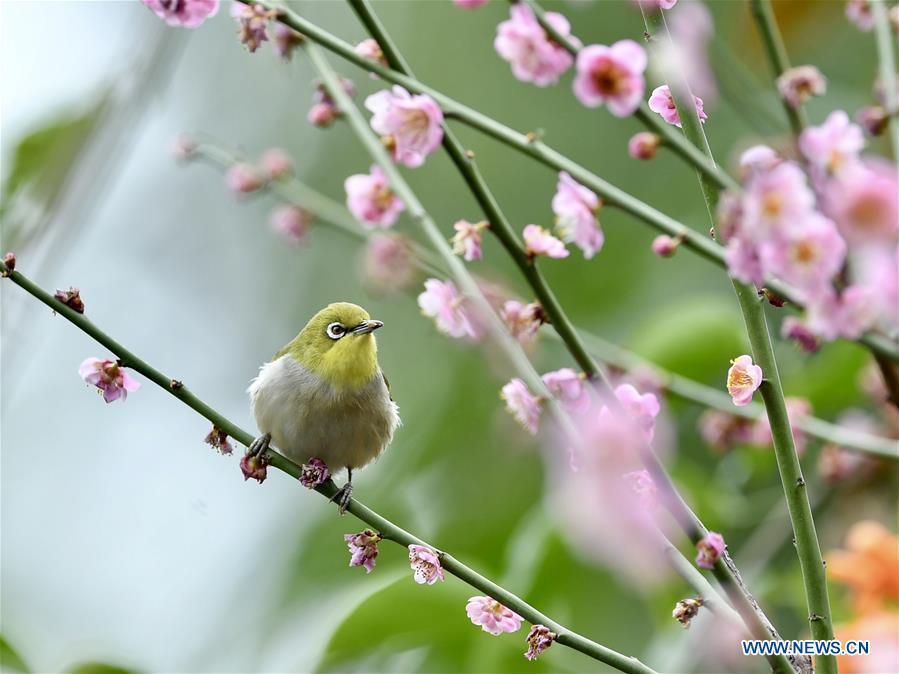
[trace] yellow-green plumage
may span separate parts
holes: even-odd
[[[304,463],[314,456],[324,460],[332,472],[362,467],[378,456],[390,442],[399,423],[398,408],[391,398],[377,360],[377,348],[373,331],[383,324],[373,321],[365,310],[354,304],[341,302],[329,305],[315,315],[295,338],[277,353],[272,361],[264,365],[248,390],[258,427],[263,434],[270,434],[272,445],[296,462]],[[342,329],[344,334],[334,338]]]

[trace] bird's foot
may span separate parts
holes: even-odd
[[[269,448],[271,437],[271,433],[266,433],[253,440],[247,451],[247,456],[262,456]]]
[[[338,490],[330,500],[337,503],[339,512],[341,515],[345,514],[352,497],[353,487],[352,483],[348,481],[345,485]]]

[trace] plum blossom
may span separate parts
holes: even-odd
[[[861,107],[855,114],[854,120],[864,131],[869,136],[881,136],[888,126],[890,118],[883,106],[879,105]]]
[[[520,629],[523,618],[519,615],[490,597],[484,596],[470,597],[466,606],[466,612],[473,625],[480,625],[484,631],[496,636],[504,633],[511,633]]]
[[[351,556],[349,564],[350,567],[361,566],[365,568],[367,574],[373,570],[376,564],[376,559],[378,555],[378,543],[382,540],[382,536],[378,533],[370,529],[366,529],[361,532],[354,534],[345,534],[344,538]]]
[[[845,13],[848,20],[861,30],[867,32],[872,30],[874,26],[874,18],[870,0],[848,0],[846,4]]]
[[[644,430],[648,440],[652,440],[654,432],[655,419],[660,413],[660,404],[658,398],[652,393],[641,394],[632,384],[621,384],[616,387],[614,392],[620,403],[636,422],[638,426]]]
[[[559,175],[557,190],[552,200],[552,209],[556,216],[556,229],[564,241],[573,243],[581,249],[586,259],[591,259],[601,248],[605,239],[596,216],[601,204],[597,195],[587,188],[577,182],[567,173],[563,171]]]
[[[807,127],[799,137],[799,149],[812,166],[827,175],[836,175],[848,169],[854,168],[859,160],[858,155],[865,145],[864,135],[861,128],[850,121],[846,112],[839,110],[830,113],[823,125]]]
[[[522,82],[531,82],[540,88],[556,83],[560,75],[570,68],[574,59],[562,46],[551,40],[537,20],[531,8],[524,3],[515,3],[510,8],[510,18],[498,25],[494,48],[502,59],[510,63],[514,77]],[[545,12],[544,18],[556,31],[580,47],[580,43],[575,37],[570,35],[570,25],[565,17],[555,12]]]
[[[715,409],[708,409],[701,415],[698,424],[699,432],[704,441],[714,450],[721,452],[732,449],[736,445],[751,444],[752,440],[753,421],[744,417]]]
[[[231,455],[233,452],[233,447],[228,440],[228,435],[221,429],[214,425],[203,441],[224,455]]]
[[[269,222],[272,229],[288,243],[293,246],[302,245],[307,239],[310,225],[313,219],[312,213],[300,207],[289,204],[283,204],[276,207],[269,216]]]
[[[678,111],[668,85],[662,85],[653,90],[648,102],[649,108],[660,115],[666,122],[679,128],[682,126]],[[703,108],[703,102],[701,98],[694,96],[694,103],[700,120],[703,124],[708,118]]]
[[[388,65],[386,58],[378,42],[372,38],[368,38],[355,45],[354,52],[358,55],[380,65],[384,66]]]
[[[508,328],[512,336],[524,344],[532,339],[545,321],[545,316],[542,306],[537,303],[525,304],[515,300],[507,300],[500,310],[500,317]]]
[[[719,97],[718,87],[713,69],[709,60],[708,47],[715,34],[715,25],[710,11],[704,2],[686,2],[678,5],[676,9],[667,15],[666,19],[672,39],[667,47],[673,51],[673,57],[668,59],[667,67],[679,68],[686,77],[690,89],[708,103],[716,103]]]
[[[299,479],[300,483],[305,487],[309,489],[314,489],[327,481],[330,477],[330,472],[326,463],[321,459],[317,457],[312,457],[306,463],[302,464]]]
[[[744,150],[741,155],[739,161],[741,171],[746,178],[772,169],[781,162],[781,159],[776,151],[770,147],[765,145],[755,145]]]
[[[550,647],[555,640],[557,635],[541,624],[533,625],[526,638],[528,648],[524,655],[529,660],[534,660],[544,651]]]
[[[500,397],[506,402],[506,408],[521,425],[531,434],[537,434],[541,405],[541,398],[532,394],[525,383],[519,378],[514,378],[502,387]]]
[[[267,27],[269,21],[277,16],[277,10],[267,10],[262,4],[244,4],[240,2],[233,2],[230,15],[239,23],[238,37],[240,42],[245,45],[251,53],[256,51],[264,41],[268,41]]]
[[[628,143],[628,155],[635,159],[646,160],[654,158],[661,143],[661,139],[658,135],[647,131],[637,133],[631,137]]]
[[[730,240],[725,250],[725,260],[730,276],[744,283],[751,283],[759,287],[763,284],[764,272],[758,250],[751,241],[735,237]]]
[[[660,235],[653,239],[651,246],[652,252],[661,257],[669,257],[675,254],[680,242],[678,238],[665,235]]]
[[[795,316],[788,316],[782,321],[780,334],[782,338],[795,341],[804,352],[809,353],[815,353],[820,349],[821,343],[817,335],[811,331],[803,320]]]
[[[235,194],[247,194],[258,190],[266,183],[265,178],[258,169],[250,164],[243,162],[238,162],[231,165],[227,170],[224,177],[227,188]]]
[[[365,100],[365,105],[373,114],[370,125],[374,131],[388,138],[390,147],[395,161],[411,168],[422,166],[426,156],[439,147],[443,137],[443,114],[438,104],[429,96],[421,94],[413,95],[400,86],[395,86],[390,90],[381,91],[370,96]]]
[[[417,271],[412,252],[405,236],[383,233],[374,233],[369,238],[364,252],[362,268],[364,281],[375,290],[379,292],[394,292],[408,287],[416,279]]]
[[[825,195],[828,215],[834,219],[842,235],[853,245],[877,245],[897,242],[899,238],[899,176],[895,167],[886,162],[877,162],[869,160],[857,166],[856,170],[848,171],[837,180],[828,183]]]
[[[747,355],[741,355],[732,362],[727,374],[727,389],[733,400],[735,406],[747,406],[752,399],[753,394],[759,387],[763,378],[762,368],[753,363],[751,356]]]
[[[806,176],[794,162],[782,162],[767,170],[760,171],[753,176],[749,182],[743,204],[743,234],[756,241],[769,238],[775,231],[784,229],[801,220],[813,209],[815,201],[814,194],[808,186]]]
[[[529,256],[534,257],[544,255],[551,258],[565,258],[570,254],[562,241],[554,236],[547,230],[535,224],[528,224],[523,231],[523,235],[526,251]]]
[[[812,212],[805,217],[801,225],[790,230],[775,239],[763,242],[760,247],[763,266],[787,282],[795,285],[808,294],[816,294],[827,289],[833,276],[840,270],[845,259],[847,247],[833,222],[817,213]]]
[[[253,455],[245,454],[241,459],[239,466],[244,476],[245,480],[253,479],[260,483],[264,482],[267,476],[267,465],[263,457]]]
[[[202,24],[205,20],[215,15],[219,8],[219,0],[142,0],[143,4],[149,8],[161,19],[171,26],[178,26],[186,28],[195,28]]]
[[[119,399],[125,400],[128,393],[138,390],[141,385],[128,374],[123,366],[113,360],[103,360],[93,357],[84,360],[79,367],[79,374],[86,383],[96,386],[101,392],[106,403],[110,403]]]
[[[656,498],[657,488],[653,479],[647,470],[643,469],[636,471],[632,471],[624,474],[623,478],[630,486],[639,503],[645,508],[653,508],[657,503]]]
[[[351,213],[368,229],[389,227],[394,224],[399,215],[405,208],[404,203],[392,190],[382,169],[376,165],[372,165],[369,174],[358,174],[348,177],[344,184],[347,195],[347,206]]]
[[[438,555],[434,550],[422,545],[410,544],[408,547],[410,564],[414,573],[413,578],[416,583],[421,584],[433,585],[439,580],[444,582],[444,573]]]
[[[685,629],[689,628],[692,620],[697,616],[704,602],[701,596],[683,599],[678,601],[672,613],[672,617],[683,625]]]
[[[453,224],[456,234],[452,237],[453,251],[455,254],[460,255],[467,261],[473,261],[482,259],[481,240],[481,231],[489,226],[487,222],[472,223],[465,220],[460,220]]]
[[[277,55],[286,61],[289,61],[295,48],[302,43],[304,39],[301,34],[280,22],[275,25],[274,33],[273,48]]]
[[[798,108],[811,98],[822,96],[826,93],[827,80],[817,67],[810,65],[803,65],[790,68],[782,73],[777,79],[777,88],[782,98],[793,108]]]
[[[542,378],[547,388],[561,403],[566,409],[572,412],[582,414],[588,411],[591,406],[591,399],[585,383],[585,376],[570,368],[564,368],[544,374]]]
[[[645,91],[644,73],[647,63],[647,57],[644,48],[632,40],[621,40],[611,45],[591,45],[584,48],[578,53],[576,65],[577,73],[573,85],[575,95],[581,103],[588,107],[598,107],[605,103],[613,115],[620,117],[630,116],[638,107]]]
[[[71,286],[68,290],[57,289],[54,294],[54,298],[79,314],[83,314],[85,310],[85,306],[80,294],[80,289]]]
[[[455,338],[467,337],[473,339],[478,339],[481,335],[481,331],[476,325],[464,306],[464,299],[452,281],[441,281],[431,278],[425,281],[425,291],[418,296],[418,303],[424,315],[434,319],[439,330]]]
[[[271,148],[262,153],[258,161],[258,168],[271,179],[277,179],[292,174],[294,169],[294,165],[292,157],[284,150],[280,148]]]
[[[726,544],[722,535],[715,532],[708,532],[705,537],[696,543],[697,554],[695,562],[698,567],[705,569],[712,569],[726,548]]]
[[[856,339],[873,326],[878,316],[880,306],[873,287],[859,285],[849,285],[838,294],[834,289],[811,298],[806,307],[806,325],[816,335],[827,341],[831,341],[837,338]]]

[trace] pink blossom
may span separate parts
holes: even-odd
[[[550,647],[555,640],[557,635],[541,624],[533,625],[526,638],[528,648],[524,655],[529,660],[533,661],[544,651]]]
[[[439,106],[429,95],[412,95],[401,86],[394,86],[392,90],[381,91],[368,97],[364,104],[372,113],[371,126],[374,131],[391,139],[391,146],[394,160],[409,167],[417,167],[422,165],[426,156],[439,147],[443,138],[443,113]]]
[[[845,13],[848,20],[861,30],[867,32],[872,30],[874,26],[874,18],[871,6],[871,0],[848,0],[846,4]]]
[[[425,281],[425,291],[418,296],[418,303],[424,315],[434,319],[439,330],[453,337],[468,337],[472,339],[477,339],[481,336],[481,332],[465,309],[463,298],[452,281],[441,281],[432,278]]]
[[[537,303],[525,304],[515,300],[507,300],[500,311],[501,318],[508,328],[512,336],[524,344],[535,336],[546,318],[542,306]]]
[[[354,52],[361,57],[385,67],[388,65],[386,58],[378,42],[372,38],[368,38],[355,45]]]
[[[868,136],[881,136],[888,126],[890,118],[883,106],[879,105],[872,105],[863,107],[856,111],[854,120],[864,131]]]
[[[781,338],[794,340],[805,353],[816,353],[821,347],[820,341],[817,337],[800,318],[793,316],[786,316],[781,325]]]
[[[845,172],[839,180],[828,182],[827,193],[827,213],[835,220],[842,234],[853,245],[895,243],[899,238],[899,179],[895,166],[885,162],[868,161],[857,166],[855,170]]]
[[[709,103],[715,103],[719,96],[717,82],[709,59],[708,46],[715,33],[714,21],[706,4],[701,2],[687,2],[681,4],[665,17],[671,34],[670,47],[676,51],[671,62],[680,67],[687,79],[690,89]]]
[[[678,111],[668,85],[662,85],[653,90],[648,102],[649,108],[660,115],[669,124],[675,125],[680,128],[682,126]],[[701,98],[694,96],[694,102],[700,121],[704,123],[708,119],[703,108],[703,102]]]
[[[233,447],[228,440],[228,435],[221,429],[214,425],[211,430],[207,435],[204,442],[219,451],[223,455],[231,455],[233,452]]]
[[[678,239],[665,235],[659,235],[652,242],[651,246],[652,252],[661,257],[669,257],[675,254],[676,251],[680,242]]]
[[[470,598],[466,606],[466,612],[473,625],[480,625],[484,631],[496,636],[504,633],[512,633],[521,628],[522,617],[504,606],[497,601],[487,596],[476,596]]]
[[[285,150],[278,148],[272,148],[265,151],[260,157],[258,163],[258,168],[272,179],[277,179],[292,174],[294,167],[293,159]]]
[[[433,550],[425,546],[410,544],[408,547],[410,564],[414,573],[413,576],[415,583],[422,584],[432,585],[439,580],[444,582],[444,573],[437,553]]]
[[[578,183],[566,172],[560,172],[556,192],[552,200],[552,209],[556,216],[556,229],[565,241],[572,242],[582,250],[585,258],[589,259],[602,248],[604,238],[596,216],[600,206],[600,201],[596,194],[584,186]]]
[[[375,567],[378,554],[378,543],[382,540],[382,536],[378,533],[370,529],[366,529],[359,533],[343,535],[351,556],[349,567],[361,566],[366,569],[366,573],[370,573]]]
[[[506,403],[506,408],[525,429],[532,434],[537,433],[541,404],[541,399],[531,393],[524,382],[518,378],[514,378],[501,389],[501,397]]]
[[[245,194],[253,192],[261,188],[265,183],[265,177],[253,166],[243,162],[239,162],[230,166],[225,173],[225,183],[228,189],[236,194]]]
[[[79,368],[79,374],[86,383],[96,386],[102,393],[106,404],[119,399],[125,400],[128,393],[138,390],[141,385],[126,372],[124,367],[112,360],[103,360],[91,357],[83,361]]]
[[[405,208],[403,202],[391,189],[385,175],[379,166],[373,165],[370,170],[370,174],[358,174],[348,177],[344,184],[347,195],[347,206],[350,211],[366,228],[371,229],[378,227],[385,228],[394,224],[399,215]]]
[[[826,79],[817,67],[809,65],[804,65],[791,68],[783,72],[777,79],[777,88],[782,98],[793,108],[798,108],[812,97],[823,96],[826,92]]]
[[[245,480],[253,479],[261,484],[267,477],[267,465],[264,459],[258,456],[246,454],[241,459],[239,466],[244,476]]]
[[[481,240],[481,231],[488,226],[487,222],[472,223],[465,220],[460,220],[453,224],[456,233],[451,240],[453,244],[453,253],[460,255],[467,261],[473,261],[482,259]]]
[[[650,474],[646,469],[628,472],[622,477],[630,486],[639,503],[645,508],[651,508],[657,506],[656,496],[657,488]]]
[[[897,334],[897,326],[899,326],[899,246],[894,245],[884,246],[869,245],[855,251],[853,262],[856,284],[867,289],[866,294],[873,302],[871,310],[876,317],[874,320],[875,326],[880,328],[889,335]]]
[[[530,224],[525,227],[523,231],[523,236],[527,254],[532,257],[543,255],[553,258],[565,258],[570,254],[562,241],[554,236],[547,230],[535,224]]]
[[[300,483],[305,487],[309,489],[314,489],[323,484],[330,479],[330,472],[326,463],[321,459],[317,457],[312,457],[306,463],[302,464],[299,479]]]
[[[267,28],[269,21],[277,16],[277,10],[267,10],[262,4],[244,4],[236,1],[232,3],[231,16],[236,19],[239,25],[238,36],[240,42],[245,45],[251,53],[256,51],[264,41],[268,41]]]
[[[661,138],[656,134],[649,132],[639,132],[631,137],[628,143],[628,153],[633,159],[648,160],[654,158],[661,143]]]
[[[279,22],[275,24],[274,35],[273,48],[277,55],[286,61],[290,60],[294,49],[306,39],[301,34],[282,23]]]
[[[310,108],[307,114],[307,121],[314,126],[321,128],[327,128],[342,114],[333,103],[315,103]]]
[[[763,284],[764,272],[757,248],[749,241],[735,237],[730,239],[725,251],[725,260],[730,276],[744,283],[751,283],[759,287]]]
[[[456,7],[467,9],[472,9],[480,7],[484,5],[489,0],[453,0]]]
[[[806,307],[807,325],[812,332],[826,341],[832,341],[838,337],[849,339],[856,339],[873,326],[877,318],[880,306],[874,290],[866,286],[850,285],[838,293],[832,290],[811,298]]]
[[[269,222],[273,230],[292,246],[302,245],[307,239],[310,225],[313,219],[312,213],[300,207],[288,204],[283,204],[274,208],[269,217]]]
[[[808,186],[806,176],[796,164],[791,162],[782,162],[767,170],[761,170],[754,175],[749,182],[743,203],[742,234],[756,241],[769,239],[778,231],[782,231],[799,222],[813,209],[815,201],[814,194]]]
[[[784,398],[788,420],[790,424],[796,453],[800,456],[804,453],[806,442],[806,435],[796,427],[802,420],[810,415],[812,411],[811,403],[807,399],[789,396]],[[769,420],[767,414],[760,417],[752,427],[750,442],[755,445],[773,447],[773,439]]]
[[[760,249],[764,267],[787,282],[793,284],[807,294],[815,294],[828,287],[833,277],[843,266],[847,248],[834,223],[817,213],[812,212],[802,220],[802,224],[793,228],[775,239],[763,242]]]
[[[621,404],[637,423],[637,425],[645,431],[648,440],[652,440],[654,432],[655,418],[660,414],[660,406],[658,398],[652,393],[641,394],[632,384],[621,384],[615,388],[615,394]]]
[[[411,249],[406,238],[399,235],[375,233],[369,237],[364,254],[364,262],[362,266],[364,279],[374,290],[381,292],[395,292],[410,286],[416,277],[417,271]]]
[[[725,550],[726,546],[723,536],[715,532],[708,532],[705,537],[696,543],[697,553],[695,562],[698,567],[705,569],[712,569]]]
[[[762,368],[753,363],[751,356],[743,354],[733,361],[727,373],[727,389],[733,400],[735,406],[746,406],[752,400],[753,394],[759,387],[763,378]]]
[[[700,416],[698,426],[700,435],[711,448],[719,452],[730,450],[736,445],[751,444],[753,423],[749,419],[726,412],[714,409],[709,409]]]
[[[501,58],[511,64],[513,75],[520,81],[531,82],[540,88],[556,83],[558,79],[572,64],[574,59],[562,46],[551,40],[537,20],[531,8],[523,3],[514,3],[510,9],[510,19],[499,24],[494,44],[495,49]],[[543,18],[558,32],[580,47],[580,43],[575,37],[570,35],[570,25],[565,17],[555,12],[546,12]]]
[[[864,135],[860,127],[850,121],[848,116],[842,109],[830,113],[823,125],[807,127],[801,134],[799,140],[799,149],[812,166],[828,175],[834,175],[854,167],[858,161],[858,155],[865,145]]]
[[[219,0],[142,0],[143,4],[150,8],[157,16],[171,26],[180,26],[186,28],[195,28],[202,24],[206,19],[215,15],[219,7]]]
[[[585,376],[570,368],[563,368],[558,370],[544,374],[542,378],[544,383],[549,390],[562,404],[565,408],[573,412],[582,414],[588,411],[591,406],[591,399],[585,383]]]
[[[573,84],[575,96],[587,107],[597,107],[605,103],[613,115],[623,117],[630,115],[638,108],[645,89],[644,73],[647,63],[646,53],[642,46],[631,40],[621,40],[610,46],[600,45],[591,45],[580,50],[576,64],[577,74]]]
[[[83,300],[80,295],[80,289],[71,286],[68,290],[57,289],[54,294],[54,298],[74,311],[80,314],[83,314],[85,310],[85,306]]]

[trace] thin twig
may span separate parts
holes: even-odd
[[[894,48],[894,37],[890,23],[886,1],[880,0],[872,0],[871,5],[874,21],[874,29],[877,46],[879,62],[879,74],[884,97],[885,108],[889,119],[889,127],[892,141],[893,161],[899,161],[899,107],[897,87],[896,62]]]

